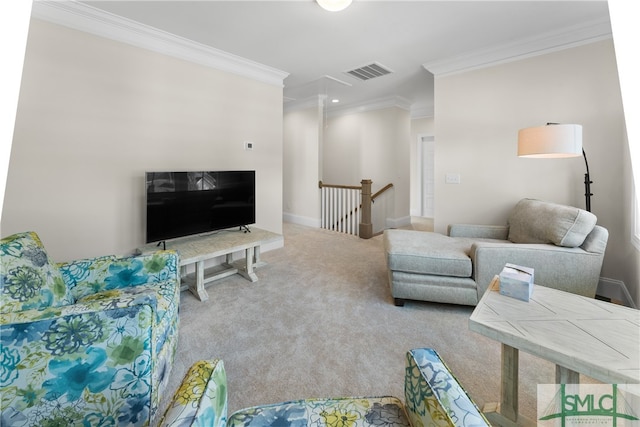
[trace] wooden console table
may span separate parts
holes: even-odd
[[[181,278],[185,289],[187,288],[201,301],[208,300],[208,295],[205,289],[205,285],[216,280],[238,273],[253,283],[259,280],[253,269],[263,264],[260,260],[260,245],[282,241],[283,236],[279,234],[257,228],[251,228],[251,233],[236,229],[221,230],[208,235],[193,236],[166,241],[166,249],[178,251],[180,258]],[[205,261],[222,256],[226,256],[226,261],[205,271]],[[232,257],[234,252],[245,250],[244,266],[235,266]],[[138,249],[142,253],[151,252],[159,249],[156,244],[150,244]],[[195,264],[195,274],[187,274],[187,267],[191,264]]]
[[[499,277],[496,276],[471,315],[469,322],[469,329],[502,343],[502,378],[501,403],[485,406],[485,414],[493,425],[507,426],[536,425],[535,421],[524,418],[518,413],[518,352],[521,350],[556,363],[556,383],[579,383],[579,372],[607,384],[631,384],[640,383],[640,311],[634,309],[541,286],[535,285],[530,301],[526,302],[499,294]]]

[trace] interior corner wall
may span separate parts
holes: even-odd
[[[2,217],[2,235],[31,230],[40,235],[52,259],[59,261],[108,254],[129,253],[145,241],[144,171],[179,170],[256,170],[256,226],[275,232],[282,232],[282,88],[159,54],[43,21],[31,19]],[[253,141],[253,151],[244,150],[244,141]]]
[[[623,204],[624,118],[613,41],[607,40],[456,75],[435,78],[436,179],[435,194],[435,230],[443,233],[449,223],[468,222],[491,224],[506,224],[508,213],[518,200],[526,197],[540,199],[584,208],[584,160],[580,157],[565,159],[529,159],[517,157],[517,131],[522,128],[543,125],[548,122],[574,123],[583,125],[583,145],[588,157],[593,186],[592,211],[597,215],[599,224],[607,228],[610,235],[601,276],[621,280],[626,267],[623,262],[630,238],[623,230]],[[460,173],[461,184],[445,184],[445,173]]]
[[[637,199],[640,195],[640,191],[634,185],[634,172],[637,174],[632,165],[630,149],[628,141],[628,136],[625,132],[625,143],[623,168],[624,178],[623,198],[624,200],[623,218],[624,235],[633,236],[640,224],[634,225],[639,212],[640,203]],[[636,308],[640,308],[640,248],[630,240],[626,242],[626,249],[623,253],[623,257],[621,261],[624,267],[621,271],[622,276],[620,279],[624,282],[632,300],[634,301]]]
[[[321,159],[320,155],[322,131],[322,109],[320,105],[316,107],[292,111],[284,113],[284,161],[283,182],[284,220],[291,222],[318,228],[320,224],[320,190],[317,182],[321,179],[320,169]]]
[[[387,227],[409,224],[410,182],[409,170],[410,158],[410,115],[408,111],[399,107],[384,108],[329,117],[324,131],[323,150],[323,181],[330,184],[351,185],[359,185],[362,179],[372,179],[372,194],[389,184],[393,183],[393,188],[385,192],[375,202],[372,212],[374,232],[378,232]]]

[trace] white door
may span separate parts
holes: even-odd
[[[434,218],[434,163],[435,141],[434,136],[421,136],[419,142],[419,160],[420,181],[421,189],[420,193],[421,201],[421,216],[429,218]]]

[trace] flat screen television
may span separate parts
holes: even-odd
[[[146,243],[159,242],[170,239],[235,227],[244,227],[255,223],[255,171],[199,171],[197,172],[146,172]]]

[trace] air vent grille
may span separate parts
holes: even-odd
[[[362,81],[365,81],[392,73],[392,71],[386,67],[378,63],[373,63],[354,69],[345,72],[346,73]]]

